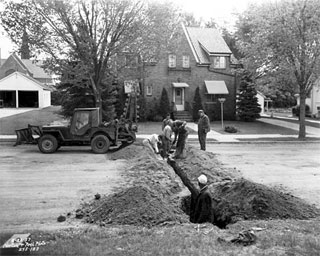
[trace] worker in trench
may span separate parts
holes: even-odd
[[[202,174],[198,178],[198,183],[200,190],[198,194],[197,195],[193,194],[191,195],[190,216],[190,221],[194,223],[203,223],[207,222],[212,223],[214,222],[213,205],[212,196],[209,191],[208,186],[208,181],[206,176]]]

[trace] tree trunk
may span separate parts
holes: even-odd
[[[101,124],[102,121],[102,116],[103,118],[102,111],[103,111],[102,108],[102,103],[101,94],[97,93],[98,94],[95,94],[96,103],[96,107],[99,108],[99,118]]]
[[[299,136],[298,138],[303,140],[304,139],[306,138],[306,134],[305,119],[306,100],[306,96],[305,93],[300,93],[300,105],[299,122]]]
[[[100,89],[99,91],[98,86],[97,84],[93,78],[94,77],[90,76],[91,86],[92,84],[92,89],[94,94],[95,102],[95,107],[98,108],[99,108],[99,121],[100,119],[99,123],[102,123],[102,99]]]

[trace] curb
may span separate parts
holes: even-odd
[[[288,140],[284,140],[281,138],[268,138],[271,140],[267,140],[264,138],[251,138],[238,140],[226,141],[221,140],[221,141],[210,138],[207,138],[206,144],[255,144],[259,143],[264,144],[285,143],[320,143],[320,138],[318,137],[309,137],[308,136],[306,140],[299,140],[296,138],[285,137],[283,138],[288,138]],[[12,143],[14,144],[16,142],[16,138],[7,136],[7,138],[3,137],[0,136],[0,142],[1,144]],[[188,138],[188,142],[192,144],[199,143],[198,139],[196,138]],[[141,135],[137,137],[138,141],[148,137],[150,135]]]

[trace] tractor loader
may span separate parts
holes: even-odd
[[[62,146],[74,146],[91,145],[92,151],[98,154],[102,154],[107,152],[110,146],[125,146],[134,142],[136,138],[137,126],[127,119],[114,120],[108,123],[102,123],[100,119],[99,108],[75,108],[70,124],[66,126],[60,125],[50,125],[39,127],[41,126],[28,125],[28,128],[16,130],[17,139],[15,145],[26,144],[38,144],[39,150],[43,153],[54,153]]]

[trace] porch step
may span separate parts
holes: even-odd
[[[174,116],[176,120],[180,120],[190,122],[194,121],[193,120],[192,115],[187,111],[177,111]]]

